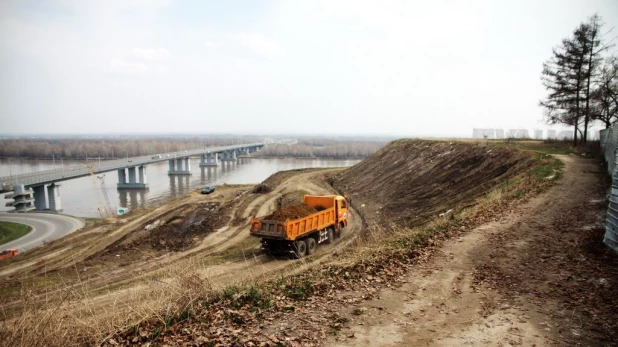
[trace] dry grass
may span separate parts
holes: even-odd
[[[33,290],[27,287],[22,287],[20,300],[22,304],[19,313],[12,318],[4,319],[0,324],[1,333],[3,344],[13,346],[58,346],[99,344],[111,333],[128,328],[148,319],[155,319],[166,325],[173,317],[177,316],[199,301],[206,300],[216,294],[209,280],[199,274],[206,265],[195,260],[190,266],[168,267],[159,279],[137,279],[137,285],[124,289],[109,287],[107,293],[100,295],[89,292],[85,286],[68,285],[62,290],[54,295],[35,295]]]
[[[67,283],[50,295],[40,295],[40,288],[22,284],[20,296],[20,307],[18,312],[3,311],[3,319],[0,323],[0,339],[4,345],[17,346],[46,346],[99,345],[118,332],[130,329],[139,329],[140,323],[154,321],[164,328],[186,317],[188,312],[204,308],[204,304],[221,297],[230,299],[229,304],[234,305],[232,298],[251,296],[257,289],[260,294],[260,305],[264,304],[273,291],[289,288],[291,295],[313,295],[295,282],[296,275],[289,277],[288,274],[301,273],[310,267],[314,270],[321,268],[351,268],[360,263],[389,261],[394,258],[411,257],[412,252],[439,243],[442,239],[473,227],[483,222],[485,216],[504,210],[510,203],[523,200],[531,193],[537,193],[547,188],[559,177],[559,167],[552,158],[541,158],[536,168],[549,166],[551,170],[532,171],[519,176],[488,193],[471,206],[464,206],[443,216],[438,216],[422,226],[414,228],[403,228],[397,225],[369,225],[362,236],[346,242],[345,252],[339,250],[334,252],[337,256],[326,260],[321,258],[322,265],[315,265],[318,262],[277,260],[285,263],[285,272],[263,276],[267,270],[257,266],[232,285],[224,286],[214,284],[206,274],[213,261],[208,258],[202,259],[196,258],[163,268],[156,273],[138,275],[130,281],[106,287],[103,291],[90,291],[81,279],[79,270],[75,267],[73,276],[78,277],[77,284]],[[251,243],[239,243],[240,251],[236,252],[230,250],[221,256],[238,258]],[[252,258],[245,258],[247,268],[251,267]],[[155,338],[157,330],[146,332]],[[544,176],[548,172],[556,173],[552,176]]]

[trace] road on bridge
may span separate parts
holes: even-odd
[[[32,227],[32,231],[26,235],[16,240],[0,245],[0,249],[4,249],[17,248],[20,253],[37,247],[45,242],[49,242],[62,237],[77,230],[82,228],[85,224],[83,220],[78,218],[66,215],[43,213],[32,213],[18,214],[0,213],[0,221],[4,221],[28,225]]]
[[[0,193],[11,191],[13,190],[12,185],[20,184],[31,187],[54,183],[91,175],[91,173],[102,173],[132,167],[137,167],[156,162],[170,160],[176,160],[204,154],[213,154],[242,149],[263,147],[264,143],[253,143],[219,147],[207,147],[196,149],[170,153],[158,154],[153,156],[147,155],[136,157],[128,157],[125,159],[107,160],[89,165],[82,164],[62,167],[54,169],[0,177]]]

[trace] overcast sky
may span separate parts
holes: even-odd
[[[471,136],[473,127],[545,129],[538,101],[546,94],[539,79],[543,63],[563,38],[570,36],[576,26],[596,12],[604,19],[606,30],[616,27],[610,36],[618,35],[618,0],[372,1],[347,0],[293,1],[56,0],[52,1],[0,0],[0,133],[240,133],[377,134],[401,136]]]

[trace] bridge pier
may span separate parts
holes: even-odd
[[[9,207],[13,207],[14,209],[8,212],[26,212],[35,209],[34,202],[35,201],[33,196],[34,192],[31,188],[27,188],[23,185],[15,184],[17,185],[13,185],[13,192],[5,195],[5,199],[13,199],[13,201],[7,202],[5,206]]]
[[[191,168],[190,157],[183,157],[185,158],[169,159],[169,168],[168,175],[192,175]]]
[[[130,167],[128,168],[129,184],[131,184],[132,185],[136,183],[136,172],[135,167]]]
[[[142,165],[138,167],[132,166],[134,167],[123,168],[118,170],[118,180],[117,189],[148,189],[146,167]],[[137,167],[137,173],[135,172]],[[128,183],[127,180],[127,175],[128,177]]]
[[[142,165],[138,168],[139,176],[140,183],[146,186],[148,185],[147,180],[147,178],[146,167]]]
[[[223,152],[223,158],[221,158],[221,161],[232,161],[236,160],[236,150],[231,150]]]
[[[32,187],[34,192],[34,205],[36,210],[39,211],[43,211],[47,209],[47,200],[45,192],[45,185],[39,185],[41,186],[36,186]]]
[[[53,183],[48,186],[47,187],[48,198],[49,202],[49,210],[52,212],[61,212],[62,208],[59,189],[60,185],[61,184],[55,183]]]
[[[202,167],[214,167],[218,166],[218,161],[219,161],[218,157],[218,153],[210,153],[206,154],[202,153],[200,158],[200,162],[199,166]]]

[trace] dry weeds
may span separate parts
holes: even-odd
[[[344,251],[337,251],[331,261],[297,275],[266,281],[257,278],[225,288],[216,288],[204,274],[208,264],[197,260],[189,266],[169,266],[155,278],[144,275],[132,279],[138,286],[119,290],[111,285],[105,294],[89,292],[85,286],[68,285],[58,294],[47,296],[33,295],[34,290],[22,286],[20,311],[16,314],[5,312],[4,319],[0,324],[0,338],[7,346],[52,346],[114,344],[138,344],[154,341],[160,343],[184,343],[197,336],[191,333],[203,328],[201,335],[206,341],[244,345],[265,343],[293,345],[293,343],[317,344],[325,329],[334,334],[346,323],[338,317],[324,316],[333,313],[328,305],[347,303],[337,293],[355,287],[358,295],[364,299],[371,297],[381,288],[397,281],[414,263],[428,258],[432,248],[447,238],[470,229],[521,202],[531,193],[539,192],[548,187],[558,178],[558,174],[550,179],[527,172],[493,190],[474,204],[436,217],[422,227],[404,228],[398,225],[368,225],[363,237],[357,238]],[[311,311],[312,317],[297,320],[305,326],[308,318],[319,333],[314,335],[298,325],[293,337],[274,329],[273,322],[284,320],[290,322],[309,309],[307,305],[324,309],[320,312]],[[304,269],[306,264],[299,262],[290,262],[291,272]]]

